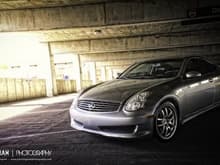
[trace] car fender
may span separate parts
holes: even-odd
[[[181,109],[180,101],[178,96],[176,95],[168,94],[170,95],[167,95],[161,98],[155,105],[153,109],[152,113],[154,116],[157,109],[161,104],[167,100],[174,100],[175,102],[175,104],[177,104],[179,120],[181,121],[182,120]]]

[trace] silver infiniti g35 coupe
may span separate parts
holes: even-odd
[[[169,59],[145,61],[136,63],[123,72],[117,79],[101,83],[90,87],[82,91],[73,102],[70,109],[71,125],[75,129],[111,137],[131,138],[140,137],[145,135],[154,134],[162,140],[170,140],[175,134],[178,127],[193,118],[219,105],[220,103],[220,70],[217,65],[212,64],[200,57],[187,57],[180,59]]]

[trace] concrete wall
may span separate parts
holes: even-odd
[[[92,85],[94,83],[90,80],[83,80],[82,83],[82,89],[84,89]]]
[[[0,78],[0,103],[20,100],[33,98],[46,96],[46,84],[45,80],[30,80],[18,79]]]
[[[196,30],[193,25],[191,30],[189,26],[187,31],[184,30],[176,32],[164,33],[159,33],[151,35],[142,35],[127,37],[110,38],[102,39],[97,39],[76,41],[62,42],[57,42],[51,43],[52,51],[53,53],[72,52],[76,52],[80,54],[80,58],[82,70],[82,74],[85,74],[85,70],[83,68],[84,65],[89,62],[94,62],[96,68],[96,72],[97,82],[102,81],[101,75],[105,74],[106,80],[111,79],[111,72],[120,72],[134,62],[139,61],[146,59],[160,58],[175,57],[181,57],[185,56],[198,55],[205,56],[212,61],[220,64],[220,27],[218,23],[217,23],[212,26],[211,27],[209,23],[209,28],[208,30],[206,24],[200,25],[200,30]]]
[[[37,79],[38,80],[30,80],[18,79],[0,78],[0,103],[15,101],[40,97],[45,97],[46,95],[46,81]],[[57,82],[57,86],[58,94],[60,94],[76,92],[76,81],[74,80],[56,80]]]
[[[74,80],[56,80],[58,94],[62,94],[76,92],[76,81]]]

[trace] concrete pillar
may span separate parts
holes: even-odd
[[[96,72],[96,66],[95,62],[91,62],[90,69],[91,79],[93,84],[96,84],[97,83]]]
[[[58,94],[57,90],[56,77],[54,63],[54,58],[51,52],[50,48],[50,44],[48,43],[41,43],[41,50],[38,52],[44,55],[44,58],[43,58],[41,63],[42,67],[42,73],[43,77],[46,81],[46,95],[49,97],[53,96]]]
[[[102,67],[101,68],[101,79],[102,81],[106,81],[106,67],[104,66]]]
[[[78,54],[75,56],[76,66],[77,64],[76,69],[77,67],[76,72],[78,78],[76,80],[76,85],[77,91],[80,91],[82,88],[82,73],[81,66],[80,55]]]
[[[50,97],[53,96],[53,84],[51,70],[50,64],[51,65],[50,61],[50,57],[48,48],[48,44],[46,43],[41,43],[41,48],[40,46],[39,54],[40,52],[42,56],[43,54],[43,58],[41,63],[42,69],[41,67],[42,72],[41,75],[42,73],[42,78],[46,80],[46,96]]]
[[[53,96],[59,95],[58,94],[57,88],[56,77],[56,73],[54,63],[54,57],[51,51],[51,47],[49,42],[48,44],[48,50],[49,56],[50,66],[49,64],[50,68],[51,77],[52,85],[52,90]]]

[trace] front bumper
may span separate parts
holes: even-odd
[[[70,109],[71,123],[71,127],[75,128],[75,129],[83,131],[97,134],[110,137],[125,138],[135,138],[144,136],[152,134],[153,130],[153,117],[154,116],[145,114],[136,116],[132,115],[128,115],[123,112],[124,111],[116,112],[90,112],[77,109]]]

